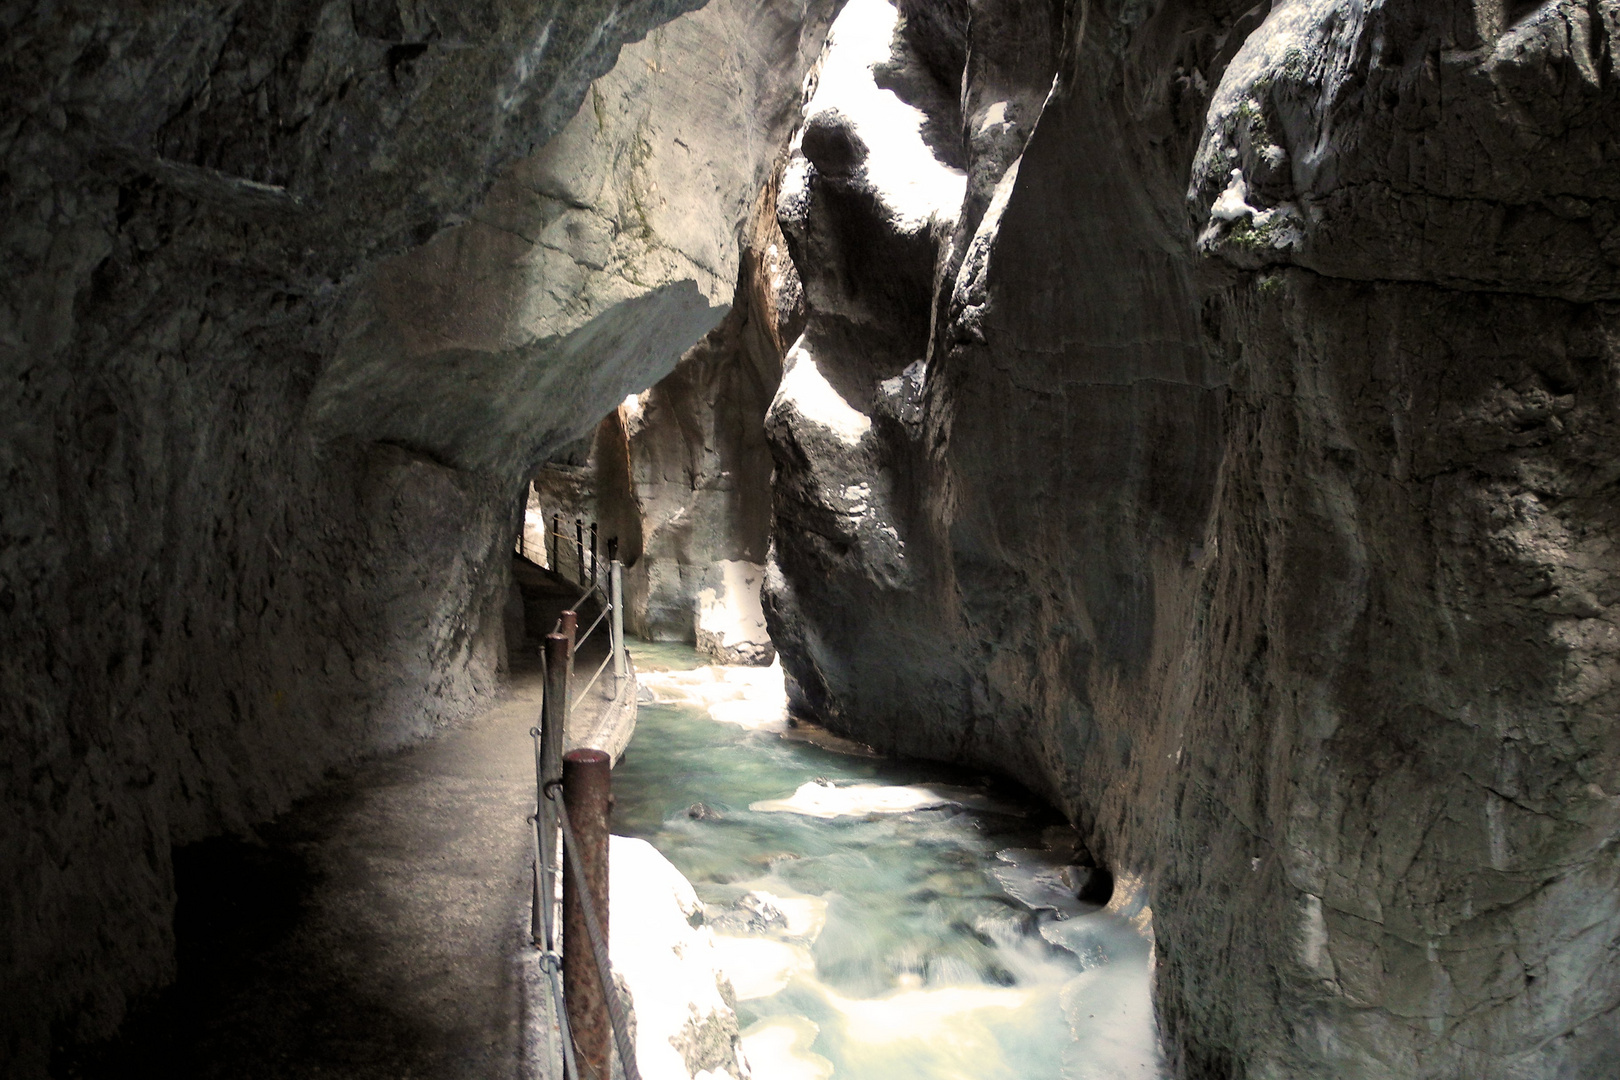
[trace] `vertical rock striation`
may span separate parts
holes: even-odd
[[[505,566],[528,473],[629,392],[657,379],[725,314],[748,213],[776,158],[834,3],[829,0],[645,0],[524,4],[291,0],[245,6],[165,0],[144,4],[9,5],[3,10],[0,319],[4,491],[0,522],[0,972],[0,1059],[8,1076],[38,1074],[56,1041],[106,1035],[134,995],[171,976],[172,847],[276,814],[334,764],[420,736],[475,707],[500,665]]]
[[[1158,1011],[1178,1074],[1195,1077],[1600,1077],[1620,1058],[1620,773],[1616,461],[1619,148],[1614,4],[1322,0],[921,4],[851,3],[839,19],[789,165],[779,212],[808,296],[807,324],[767,423],[779,472],[767,613],[799,706],[880,746],[1010,771],[1067,809],[1102,862],[1145,880],[1155,915]],[[904,146],[963,178],[961,197],[924,204],[880,159]],[[891,47],[863,52],[885,17],[894,27]]]

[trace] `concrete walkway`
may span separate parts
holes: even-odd
[[[488,712],[419,746],[363,765],[331,783],[249,841],[214,840],[177,852],[179,982],[127,1022],[119,1039],[58,1068],[58,1075],[91,1078],[145,1076],[247,1080],[338,1076],[363,1080],[560,1077],[554,1040],[535,1037],[553,1027],[533,951],[526,946],[530,901],[530,825],[535,793],[530,728],[538,722],[542,683],[537,665],[521,664],[500,699]],[[600,704],[569,730],[571,744],[596,725]],[[619,698],[630,703],[617,722],[633,724],[634,686]]]

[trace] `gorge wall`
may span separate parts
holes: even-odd
[[[1620,87],[1613,44],[1620,4],[1320,0],[1096,2],[850,0],[836,25],[786,171],[778,210],[807,298],[807,320],[766,423],[778,471],[767,611],[798,708],[882,748],[1000,768],[1064,806],[1102,862],[1146,889],[1155,915],[1158,1013],[1177,1075],[1193,1077],[1607,1077],[1620,1059],[1620,636],[1616,427],[1620,402]]]
[[[560,512],[570,536],[576,519],[598,522],[600,536],[620,539],[628,629],[649,640],[692,642],[725,662],[762,664],[774,657],[758,600],[772,522],[772,463],[763,422],[780,380],[783,354],[803,326],[803,294],[776,221],[777,175],[759,195],[745,239],[732,306],[726,317],[681,359],[669,375],[616,408],[590,436],[553,457],[535,477],[534,513],[551,528],[552,516]]]
[[[500,667],[507,558],[531,471],[629,393],[658,380],[727,313],[753,204],[776,162],[835,5],[831,0],[545,0],[533,4],[299,0],[249,5],[156,1],[0,7],[0,198],[3,496],[0,538],[0,1070],[13,1077],[43,1073],[53,1045],[107,1035],[133,998],[172,977],[173,847],[219,832],[241,833],[285,808],[333,765],[419,737],[479,706]]]

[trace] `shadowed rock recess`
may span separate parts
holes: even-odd
[[[0,7],[0,267],[4,503],[0,531],[0,1073],[42,1074],[53,1047],[109,1034],[133,997],[173,978],[173,848],[219,833],[240,834],[286,808],[335,764],[419,738],[486,703],[503,656],[501,608],[527,480],[546,455],[590,429],[617,401],[659,379],[727,313],[746,223],[793,124],[803,81],[837,5],[831,0],[464,0],[86,3]]]
[[[44,1076],[54,1049],[108,1036],[134,1000],[173,979],[174,849],[216,835],[249,836],[339,764],[406,744],[486,706],[504,661],[502,610],[530,479],[593,432],[610,449],[644,630],[685,634],[711,568],[765,563],[765,613],[798,710],[879,748],[1002,771],[1050,799],[1077,823],[1102,873],[1151,902],[1157,1013],[1173,1073],[1198,1080],[1607,1080],[1620,1058],[1620,0],[313,0],[0,3],[0,915],[0,1073]],[[774,462],[766,543],[763,447]]]
[[[1155,918],[1157,1007],[1173,1068],[1186,1077],[1609,1077],[1620,1067],[1620,560],[1616,556],[1620,420],[1620,3],[1391,0],[932,2],[850,0],[839,19],[784,180],[779,215],[807,294],[808,318],[767,421],[778,469],[767,611],[799,708],[882,748],[1001,768],[1057,801],[1120,880],[1146,888]]]

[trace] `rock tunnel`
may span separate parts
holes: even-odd
[[[102,1041],[175,976],[176,853],[273,822],[339,770],[434,738],[488,709],[507,675],[511,551],[533,499],[613,519],[627,550],[632,629],[651,639],[685,634],[718,565],[758,567],[763,612],[795,713],[879,750],[1008,776],[1060,812],[1096,859],[1153,910],[1153,1002],[1168,1077],[1592,1079],[1620,1070],[1620,147],[1620,3],[1608,0],[274,0],[6,6],[0,68],[5,483],[0,505],[0,1001],[0,1051],[8,1077],[59,1075],[62,1048]]]

